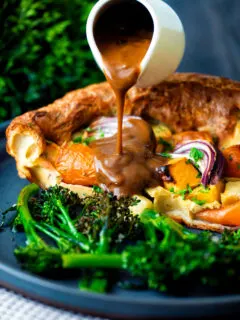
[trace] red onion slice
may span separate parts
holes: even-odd
[[[221,177],[223,172],[224,162],[224,158],[220,151],[215,149],[210,143],[204,140],[195,140],[193,141],[189,141],[183,144],[177,145],[173,153],[170,154],[171,158],[175,159],[176,158],[184,157],[190,160],[193,164],[202,174],[201,183],[205,186],[209,184],[216,184]],[[194,147],[203,153],[203,158],[198,160],[196,163],[195,159],[191,156],[191,151]]]
[[[89,128],[92,130],[89,136],[95,136],[96,139],[105,138],[111,137],[112,136],[116,134],[118,129],[118,121],[117,117],[101,117],[92,122]],[[124,116],[123,119],[123,127],[130,127],[131,125],[132,124],[128,121],[131,119],[141,119],[141,118],[134,116]]]
[[[213,169],[212,172],[210,180],[210,184],[217,184],[217,183],[221,178],[222,177],[225,164],[225,159],[222,153],[218,150],[217,151],[217,158]]]

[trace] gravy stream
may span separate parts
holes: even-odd
[[[94,30],[95,40],[103,59],[105,76],[116,96],[118,123],[118,134],[111,137],[99,140],[90,145],[95,149],[95,162],[98,179],[102,187],[107,190],[112,192],[116,195],[127,195],[141,192],[146,186],[159,184],[160,179],[157,168],[163,165],[165,161],[162,157],[154,155],[156,145],[154,135],[151,126],[142,119],[132,119],[128,121],[128,125],[123,128],[123,120],[124,106],[126,94],[129,89],[136,84],[140,71],[140,65],[149,47],[152,38],[153,30],[153,24],[152,19],[149,13],[143,5],[136,1],[123,1],[119,4],[109,8],[101,15],[96,24]]]

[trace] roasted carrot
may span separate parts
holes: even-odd
[[[197,213],[196,217],[199,219],[212,223],[214,223],[231,226],[239,226],[240,224],[240,201],[237,201],[236,203],[223,207],[219,209],[205,210],[201,212]]]
[[[234,145],[236,146],[232,146],[223,150],[223,154],[226,160],[225,172],[224,172],[226,177],[229,177],[240,178],[240,145]]]

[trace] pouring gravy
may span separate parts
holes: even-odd
[[[95,26],[94,31],[95,40],[103,59],[104,65],[104,73],[116,96],[118,117],[118,133],[116,151],[118,154],[122,154],[122,122],[125,98],[127,91],[136,84],[140,71],[140,65],[149,47],[153,33],[153,24],[152,19],[149,13],[143,5],[136,1],[122,1],[119,4],[109,8],[101,15]]]
[[[94,31],[95,40],[103,59],[105,76],[116,96],[118,123],[118,133],[112,137],[99,140],[93,143],[92,146],[95,150],[95,163],[98,179],[101,186],[108,191],[112,191],[116,195],[127,195],[141,192],[145,187],[159,184],[160,179],[159,172],[159,168],[164,165],[165,161],[162,157],[154,155],[156,144],[155,138],[151,127],[148,123],[141,119],[132,119],[128,121],[128,125],[123,128],[123,120],[124,106],[126,94],[129,89],[136,84],[140,71],[140,65],[150,45],[153,33],[153,21],[148,11],[143,5],[136,1],[122,1],[116,5],[107,9],[99,18],[95,26]]]

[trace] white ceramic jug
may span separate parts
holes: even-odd
[[[172,8],[164,2],[160,0],[135,0],[142,4],[147,9],[151,16],[153,21],[153,36],[148,50],[140,65],[141,70],[136,85],[140,87],[145,87],[157,84],[175,71],[182,59],[185,47],[185,36],[182,24],[179,18]],[[90,48],[97,63],[102,71],[104,68],[103,59],[95,41],[93,32],[95,24],[102,13],[111,6],[118,4],[122,0],[99,0],[95,5],[91,11],[87,23],[87,37]]]

